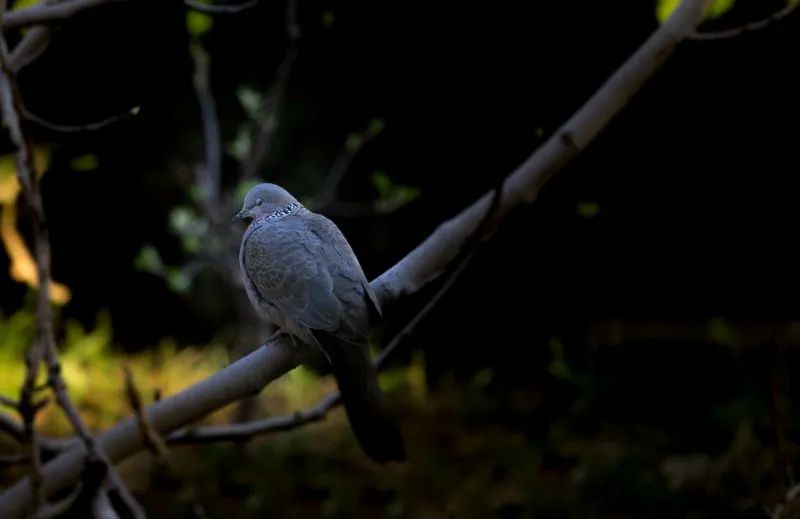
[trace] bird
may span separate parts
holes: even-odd
[[[241,209],[233,218],[248,223],[241,242],[239,257],[242,276],[248,298],[258,313],[278,328],[277,334],[284,333],[303,343],[321,348],[331,365],[354,436],[368,458],[380,463],[405,461],[405,447],[401,431],[391,417],[369,354],[368,341],[372,325],[381,316],[381,308],[352,248],[338,227],[329,219],[306,208],[286,190],[276,184],[264,183],[252,187],[246,195]]]

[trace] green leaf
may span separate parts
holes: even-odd
[[[168,272],[166,278],[171,289],[177,293],[183,293],[187,292],[191,285],[191,279],[185,271],[179,268],[171,268]]]
[[[362,147],[364,143],[364,138],[358,133],[353,132],[349,134],[344,145],[349,152],[354,153],[358,151]]]
[[[17,0],[13,2],[11,10],[13,11],[22,9],[33,6],[40,3],[40,0]]]
[[[715,0],[706,16],[712,19],[720,17],[728,11],[734,6],[735,0]]]
[[[99,161],[96,155],[90,154],[85,154],[79,156],[72,159],[69,164],[69,168],[73,171],[83,172],[95,170],[98,166]]]
[[[208,32],[213,25],[213,18],[207,14],[192,10],[188,10],[186,17],[186,26],[189,34],[195,37],[199,37]]]
[[[586,218],[592,218],[598,215],[600,211],[600,207],[598,203],[589,201],[581,202],[577,205],[577,210],[580,215]]]
[[[378,117],[379,118],[373,118],[370,122],[367,129],[367,134],[369,138],[374,138],[380,134],[384,130],[385,126],[385,122],[383,119]]]
[[[252,146],[252,139],[249,125],[241,125],[238,130],[232,142],[228,143],[227,150],[229,153],[240,161],[244,160],[248,155]]]
[[[250,119],[257,119],[262,111],[265,103],[264,96],[256,90],[247,86],[238,88],[236,93],[239,101]]]
[[[139,270],[155,274],[159,274],[163,272],[164,267],[159,253],[155,247],[151,245],[147,245],[141,249],[134,261],[135,268]]]
[[[376,170],[373,174],[371,178],[372,183],[378,192],[379,196],[383,198],[383,197],[388,196],[392,186],[392,183],[388,176],[384,171]]]
[[[372,183],[378,192],[379,198],[375,203],[376,210],[380,212],[388,212],[396,210],[417,198],[419,195],[419,187],[398,184],[394,184],[386,173],[377,169],[373,174],[371,178]]]
[[[658,0],[656,6],[656,16],[659,22],[665,22],[673,12],[680,4],[682,0]],[[708,12],[706,16],[711,19],[720,17],[732,8],[735,4],[735,0],[715,0]]]

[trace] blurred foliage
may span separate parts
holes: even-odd
[[[10,260],[10,275],[13,280],[24,283],[31,287],[38,287],[38,278],[36,265],[29,249],[17,228],[16,219],[17,211],[16,202],[21,190],[16,171],[15,154],[0,156],[0,239]],[[37,145],[34,149],[34,163],[37,175],[41,177],[48,167],[50,156],[49,148]],[[72,298],[69,288],[62,284],[52,281],[50,287],[50,297],[53,302],[60,305],[66,304]]]
[[[389,212],[394,211],[414,200],[419,196],[419,188],[407,185],[393,183],[388,175],[384,172],[379,170],[374,172],[371,177],[372,184],[378,192],[379,198],[373,204],[375,208],[378,212]]]
[[[258,438],[245,445],[215,444],[171,448],[179,474],[170,474],[146,452],[123,463],[121,472],[153,517],[184,517],[197,500],[212,518],[236,513],[241,518],[297,516],[332,517],[604,517],[763,517],[761,509],[774,507],[784,493],[778,468],[782,459],[797,459],[800,452],[794,443],[775,443],[774,434],[795,438],[800,430],[794,419],[782,433],[772,430],[773,393],[761,387],[748,350],[735,346],[744,340],[738,329],[722,319],[713,319],[704,332],[713,342],[692,346],[693,367],[683,365],[681,344],[668,340],[663,351],[622,334],[622,343],[587,350],[587,359],[575,355],[579,349],[557,337],[547,341],[549,361],[528,387],[506,387],[492,368],[481,369],[468,379],[445,376],[433,391],[427,386],[422,353],[413,353],[408,366],[383,372],[381,382],[407,436],[409,461],[401,465],[377,466],[366,460],[353,439],[341,408],[333,411],[323,422]],[[121,385],[123,364],[130,366],[145,401],[157,390],[168,396],[222,368],[227,358],[219,347],[177,349],[169,340],[142,354],[123,355],[111,345],[112,329],[109,314],[101,313],[93,330],[68,321],[62,330],[64,376],[83,416],[93,429],[106,428],[130,413]],[[258,397],[257,416],[285,414],[310,406],[334,387],[333,381],[300,368],[274,382]],[[21,354],[33,338],[33,314],[21,311],[0,319],[0,393],[14,396],[22,376]],[[44,434],[67,435],[67,423],[53,404],[38,417]],[[230,406],[203,421],[219,424],[232,419]],[[633,360],[636,370],[621,369],[619,359]],[[672,366],[685,366],[681,376],[672,378]],[[648,403],[645,409],[635,403],[640,399]],[[0,443],[0,453],[12,446]],[[674,388],[663,391],[669,379]]]
[[[191,36],[199,37],[207,33],[213,27],[213,18],[208,14],[189,9],[186,15],[186,24],[187,30]]]

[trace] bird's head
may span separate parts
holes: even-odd
[[[234,217],[234,221],[241,220],[248,222],[255,220],[298,202],[289,192],[279,186],[269,183],[263,183],[252,187],[245,197],[242,209]]]

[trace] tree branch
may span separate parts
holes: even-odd
[[[36,389],[36,377],[43,356],[48,367],[48,384],[55,394],[56,400],[83,441],[91,459],[98,459],[106,465],[109,475],[122,496],[126,499],[135,518],[145,518],[143,513],[122,484],[115,478],[113,466],[103,452],[99,449],[75,406],[68,395],[61,371],[53,328],[53,317],[50,303],[51,257],[49,235],[33,157],[33,147],[23,132],[20,117],[24,109],[14,73],[8,66],[8,57],[4,34],[0,31],[0,99],[4,125],[8,128],[11,139],[16,148],[16,165],[18,181],[22,187],[23,195],[32,223],[38,286],[36,301],[35,341],[26,354],[26,375],[20,393],[19,407],[24,420],[24,438],[33,469],[34,490],[43,483],[36,432],[33,427],[33,420],[40,405],[33,401]],[[40,505],[47,499],[38,499]],[[43,493],[39,498],[47,498]]]
[[[697,41],[702,41],[724,39],[735,37],[750,32],[754,32],[763,29],[780,20],[786,17],[796,10],[800,4],[799,0],[786,5],[783,9],[763,19],[746,24],[742,26],[726,30],[710,32],[695,32],[688,38]]]
[[[9,12],[2,18],[2,26],[3,30],[11,30],[34,25],[53,24],[67,19],[84,10],[106,4],[126,0],[68,0],[53,4],[39,4],[26,8]]]
[[[16,74],[23,68],[28,65],[36,59],[46,50],[52,38],[52,29],[45,26],[38,26],[30,29],[11,52],[8,57],[8,68]]]
[[[253,7],[257,5],[259,0],[250,0],[237,4],[209,4],[200,2],[193,0],[184,0],[184,4],[188,7],[194,10],[208,14],[229,14],[238,13]]]
[[[685,0],[657,30],[546,143],[505,179],[503,197],[494,220],[500,218],[516,205],[534,200],[546,181],[589,143],[622,108],[668,58],[679,43],[692,33],[710,4],[710,0]],[[293,368],[303,360],[304,349],[292,347],[280,336],[268,344],[204,380],[177,394],[149,406],[145,411],[154,429],[162,435],[194,421],[225,405],[259,391],[270,382]],[[441,273],[458,253],[464,243],[475,231],[490,207],[493,195],[491,191],[440,227],[426,240],[392,268],[371,283],[382,304],[414,292]],[[111,460],[119,461],[143,448],[143,442],[135,417],[130,417],[98,436],[98,443]],[[79,476],[85,452],[82,445],[61,454],[44,466],[44,489],[46,495],[73,482]],[[30,480],[26,478],[8,488],[0,497],[0,510],[8,517],[20,517],[31,505],[32,493]]]
[[[220,224],[220,216],[219,212],[222,164],[221,138],[215,100],[211,91],[210,80],[210,58],[200,42],[191,42],[190,51],[194,65],[194,74],[193,83],[200,106],[204,140],[205,163],[198,172],[198,184],[202,187],[204,208],[209,219],[215,226]]]

